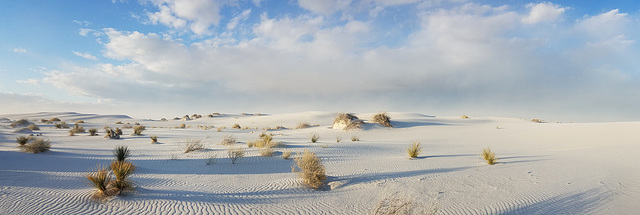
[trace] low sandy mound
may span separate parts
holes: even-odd
[[[339,113],[336,117],[333,123],[332,128],[333,129],[349,130],[362,128],[364,124],[364,122],[354,115],[347,113]]]

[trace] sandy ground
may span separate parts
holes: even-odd
[[[490,117],[472,117],[464,120],[457,116],[441,117],[410,113],[390,113],[394,129],[368,123],[363,130],[345,131],[330,129],[335,113],[315,112],[272,115],[252,115],[230,114],[185,121],[179,120],[162,121],[130,118],[124,115],[103,115],[68,113],[45,113],[0,115],[11,120],[28,119],[38,125],[41,130],[32,132],[52,141],[51,151],[37,154],[20,152],[14,139],[29,133],[15,133],[9,122],[0,120],[0,214],[316,214],[368,214],[383,199],[392,196],[411,203],[413,208],[430,210],[437,209],[437,214],[632,214],[640,212],[640,122],[586,123],[537,123],[522,119]],[[90,196],[93,190],[83,178],[97,164],[107,165],[113,159],[112,150],[117,146],[127,146],[133,151],[130,160],[138,168],[131,178],[136,184],[135,192],[98,202],[91,201]],[[293,161],[281,158],[282,150],[300,152],[305,149],[315,152],[321,159],[327,170],[327,185],[319,190],[308,189],[291,171]],[[263,131],[275,135],[274,140],[284,143],[287,147],[279,148],[273,157],[261,157],[256,148],[247,148],[246,141],[256,140],[265,127],[283,126],[287,129]],[[58,129],[39,120],[57,117],[71,125],[78,120],[84,120],[83,128],[98,128],[99,136],[90,136],[86,132],[69,137],[67,129]],[[147,127],[142,136],[129,136],[133,129],[123,129],[125,134],[120,140],[105,139],[103,126],[120,127],[119,121],[132,124],[137,122]],[[236,147],[244,147],[248,154],[233,165],[227,157],[228,146],[219,144],[226,135],[237,137]],[[180,151],[180,143],[190,138],[202,139],[208,149],[185,154]],[[414,140],[423,143],[423,153],[416,159],[408,159],[405,150]],[[491,147],[499,159],[497,165],[487,165],[479,155],[484,147]],[[310,128],[293,129],[300,121],[319,125]],[[315,133],[321,137],[317,143],[311,143],[310,136]],[[373,114],[355,114],[363,120],[370,119]],[[158,135],[159,143],[151,145],[151,135]],[[207,165],[205,161],[214,156],[214,164]],[[246,130],[230,128],[237,123]],[[189,126],[184,129],[174,128],[183,123]],[[361,141],[351,142],[352,136],[357,136]],[[205,131],[201,126],[214,126]]]

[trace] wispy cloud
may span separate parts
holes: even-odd
[[[35,79],[28,79],[26,80],[18,80],[15,82],[19,83],[24,84],[39,85],[40,83],[40,81]]]
[[[26,53],[27,51],[27,49],[19,47],[15,48],[11,49],[13,50],[10,50],[16,53]]]
[[[97,57],[94,56],[90,54],[85,52],[86,53],[76,52],[78,51],[73,51],[72,53],[77,56],[87,59],[94,60],[98,60]]]

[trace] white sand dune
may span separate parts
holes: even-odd
[[[381,199],[393,195],[412,201],[416,207],[437,207],[439,214],[633,214],[640,211],[640,132],[640,122],[588,123],[535,123],[528,120],[491,117],[473,117],[466,119],[409,113],[390,113],[394,129],[368,124],[362,130],[344,131],[329,129],[336,113],[316,112],[270,115],[224,115],[187,121],[173,120],[166,121],[135,119],[122,115],[81,114],[69,112],[0,115],[11,120],[28,119],[40,126],[42,136],[52,141],[51,151],[37,154],[19,152],[15,138],[24,134],[14,133],[8,122],[0,122],[0,214],[347,214],[368,214]],[[135,192],[99,203],[89,200],[92,189],[83,178],[97,164],[107,164],[113,159],[112,150],[119,145],[127,146],[133,151],[130,160],[138,168],[131,178],[136,184]],[[304,148],[317,153],[326,167],[328,185],[319,190],[307,189],[291,170],[292,160],[282,160],[281,150],[301,152]],[[256,140],[264,127],[284,126],[289,129],[265,131],[275,135],[274,140],[286,144],[272,157],[261,157],[256,148],[247,148],[245,141]],[[85,120],[83,127],[99,129],[99,136],[90,136],[86,133],[68,137],[68,129],[55,129],[52,124],[42,124],[39,120],[57,117],[71,125],[77,120]],[[118,121],[131,124],[138,122],[147,127],[142,136],[129,136],[133,129],[123,129],[125,133],[120,140],[103,139],[103,126],[119,127]],[[228,146],[219,145],[225,135],[233,135],[239,140],[238,147],[246,148],[248,154],[233,165],[226,156]],[[179,151],[179,142],[188,138],[201,138],[207,146],[206,150],[184,154]],[[424,151],[417,159],[408,160],[405,150],[413,141],[421,141]],[[486,165],[480,156],[483,147],[490,147],[499,158],[497,165]],[[291,129],[301,122],[320,125],[303,129]],[[321,137],[317,143],[310,143],[310,136],[316,132]],[[159,144],[150,144],[150,135],[158,135]],[[373,114],[355,114],[362,120],[370,119]],[[214,165],[206,165],[205,161],[216,156]],[[250,129],[231,129],[235,123]],[[183,129],[174,128],[183,123],[190,127]],[[358,136],[361,141],[351,142],[351,136]],[[200,126],[215,126],[208,130],[197,128]],[[343,138],[340,143],[335,142],[337,137]]]

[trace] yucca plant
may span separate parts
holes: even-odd
[[[325,169],[321,162],[320,158],[316,156],[316,154],[305,149],[304,153],[302,155],[298,154],[298,156],[294,159],[296,166],[292,166],[292,171],[297,172],[299,177],[303,179],[304,184],[314,189],[318,189],[324,185],[324,180],[326,180]]]
[[[124,161],[113,161],[111,164],[111,169],[116,179],[117,180],[112,180],[110,184],[119,192],[132,189],[132,183],[128,180],[128,176],[129,176],[134,172],[136,167],[130,162]]]
[[[420,153],[422,152],[422,148],[421,147],[420,142],[416,141],[415,140],[412,144],[406,151],[408,155],[411,159],[413,158],[417,158]]]
[[[311,142],[314,143],[315,143],[319,140],[320,136],[318,134],[314,133],[315,134],[312,134],[311,138]]]
[[[127,146],[117,146],[113,151],[114,156],[115,156],[117,161],[120,162],[124,162],[126,158],[128,158],[130,155],[130,151]]]
[[[22,147],[29,142],[29,141],[33,139],[32,137],[23,136],[19,136],[21,137],[16,138],[16,142],[18,143],[20,147]]]
[[[92,199],[97,200],[106,197],[110,196],[111,194],[107,188],[111,181],[112,180],[111,175],[107,168],[100,165],[97,165],[94,169],[90,171],[88,175],[85,176],[85,178],[89,183],[93,187],[98,190],[92,195]]]
[[[495,153],[490,150],[492,149],[488,148],[484,148],[482,154],[483,158],[486,160],[487,164],[492,165],[494,165],[498,159],[498,158],[495,157]]]

